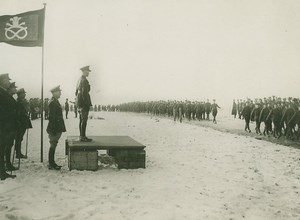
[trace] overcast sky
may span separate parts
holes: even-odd
[[[59,84],[63,90],[62,103],[66,97],[73,100],[77,80],[81,74],[79,68],[88,64],[92,70],[89,79],[91,86],[92,101],[96,104],[118,103],[137,100],[180,99],[200,100],[208,98],[216,98],[219,104],[230,102],[235,98],[260,97],[275,95],[285,97],[300,97],[300,83],[300,1],[282,0],[265,1],[261,0],[219,0],[90,0],[47,0],[45,39],[45,96],[50,97],[49,88]],[[28,92],[29,97],[40,96],[41,72],[41,48],[23,48],[0,43],[0,72],[8,72],[19,87],[24,87]],[[43,8],[42,1],[34,0],[0,0],[0,15],[13,14]]]

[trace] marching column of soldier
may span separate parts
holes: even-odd
[[[11,172],[20,169],[20,159],[27,159],[27,148],[24,156],[21,149],[23,138],[26,132],[26,130],[32,128],[31,119],[34,120],[42,116],[41,100],[35,99],[26,100],[26,92],[24,88],[17,89],[15,82],[12,83],[8,73],[0,74],[0,179],[3,180],[17,177]],[[48,134],[50,145],[48,155],[49,170],[60,170],[61,166],[56,164],[55,159],[55,151],[59,140],[63,132],[66,132],[66,128],[63,117],[63,109],[59,101],[61,94],[60,86],[57,86],[50,90],[52,94],[51,100],[45,98],[44,103],[45,119],[48,119],[48,124],[46,130]],[[87,65],[86,67],[81,68],[82,74],[76,87],[76,100],[74,103],[74,107],[77,115],[77,108],[80,116],[79,125],[79,141],[89,141],[93,140],[86,136],[86,130],[89,111],[92,105],[89,93],[90,91],[90,85],[87,79],[91,71]],[[14,155],[12,159],[12,153],[19,159],[18,167],[13,166]],[[68,98],[65,103],[66,117],[67,119],[69,109]],[[17,95],[17,100],[12,96]]]
[[[249,125],[251,121],[255,122],[255,128],[256,134],[271,135],[275,138],[279,138],[285,135],[287,139],[294,140],[299,140],[300,136],[300,113],[299,108],[300,100],[297,98],[288,97],[290,98],[282,98],[273,96],[270,97],[243,100],[239,99],[237,102],[233,100],[232,110],[232,114],[235,119],[237,115],[239,119],[245,119],[245,131],[251,132]],[[264,126],[262,133],[261,131],[261,127],[262,123]]]
[[[145,113],[158,116],[165,116],[173,118],[173,120],[181,122],[185,119],[189,120],[210,120],[210,113],[213,117],[213,123],[217,123],[216,117],[219,109],[220,108],[215,99],[214,98],[212,104],[208,98],[206,101],[191,101],[187,100],[183,101],[162,101],[164,100],[159,101],[137,102],[133,102],[125,103],[118,105],[114,106],[113,111],[115,111]]]

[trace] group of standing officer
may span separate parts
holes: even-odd
[[[49,110],[48,125],[46,130],[49,136],[50,147],[48,155],[49,167],[50,170],[60,170],[62,166],[56,164],[55,159],[55,153],[58,142],[63,132],[66,132],[66,128],[63,117],[63,110],[61,105],[58,100],[61,96],[61,89],[59,85],[51,89],[52,97],[48,106]],[[90,85],[87,79],[91,71],[88,66],[86,66],[81,68],[82,74],[77,84],[75,93],[76,97],[75,105],[77,106],[80,118],[79,123],[79,129],[80,135],[79,140],[85,142],[93,141],[91,139],[86,137],[86,130],[88,118],[89,110],[92,105],[90,95]],[[65,103],[66,118],[67,118],[69,109],[68,98]]]
[[[184,118],[190,121],[191,120],[209,120],[211,112],[213,116],[213,122],[217,124],[216,118],[218,111],[219,106],[214,98],[211,104],[208,98],[206,102],[202,101],[201,102],[197,101],[192,102],[187,100],[185,101],[159,101],[137,102],[132,102],[121,104],[116,106],[116,111],[146,113],[153,115],[172,117],[174,121],[179,120],[181,123]]]
[[[14,167],[12,163],[11,156],[13,144],[15,146],[16,158],[19,159],[19,163],[20,165],[20,159],[27,157],[21,153],[21,146],[24,135],[27,129],[32,128],[32,125],[28,115],[29,107],[28,103],[25,98],[26,94],[25,90],[22,88],[18,90],[15,84],[15,82],[11,82],[10,80],[9,74],[0,74],[0,179],[3,180],[7,178],[15,178],[17,175],[12,175],[12,171],[19,169]],[[17,93],[17,100],[13,97]],[[7,173],[7,171],[11,171],[11,174]]]
[[[12,146],[15,145],[16,156],[19,160],[19,166],[20,164],[20,159],[27,158],[27,155],[23,155],[21,152],[21,148],[23,137],[27,129],[32,128],[32,126],[29,115],[31,115],[29,102],[25,99],[26,93],[24,89],[22,88],[18,90],[14,82],[9,78],[9,74],[0,74],[0,179],[4,180],[8,178],[13,178],[17,177],[11,173],[19,168],[13,166],[11,158],[11,154]],[[50,145],[48,156],[49,168],[51,170],[60,170],[61,166],[56,164],[55,159],[55,151],[59,140],[63,132],[66,132],[66,127],[64,121],[62,112],[63,110],[58,100],[61,96],[61,90],[59,85],[50,90],[52,94],[51,100],[45,100],[47,113],[44,117],[48,119],[47,131]],[[76,87],[76,104],[80,116],[79,125],[80,136],[78,140],[86,142],[93,140],[86,137],[86,132],[89,110],[92,105],[90,95],[90,85],[87,79],[91,71],[87,65],[86,67],[81,68],[82,74]],[[66,114],[66,118],[68,115],[67,111],[69,106],[65,106]],[[17,94],[17,100],[12,96]],[[10,175],[8,171],[11,171]]]
[[[300,100],[296,98],[288,97],[290,98],[282,98],[273,96],[267,98],[251,100],[252,99],[243,100],[233,101],[232,114],[236,119],[237,114],[240,119],[243,118],[245,121],[245,131],[251,132],[250,125],[249,127],[250,121],[255,121],[255,130],[257,134],[261,134],[268,135],[272,134],[274,138],[279,138],[283,135],[285,135],[287,139],[295,140],[300,138],[300,113],[299,108]],[[261,123],[264,123],[264,128],[263,132],[260,131]]]

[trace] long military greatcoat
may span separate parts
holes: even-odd
[[[82,108],[89,109],[92,104],[89,92],[90,92],[90,85],[86,77],[82,75],[78,82],[75,94],[76,96],[76,103],[78,108]]]
[[[59,102],[56,98],[52,98],[52,99],[49,104],[49,122],[47,128],[47,132],[53,134],[59,133],[61,132],[65,132],[66,130],[65,124],[63,119],[62,108]]]
[[[5,89],[0,88],[0,128],[3,130],[1,131],[10,132],[16,131],[17,127],[17,103],[15,99],[4,90]]]

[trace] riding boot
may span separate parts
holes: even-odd
[[[80,137],[84,137],[82,135],[82,123],[80,119],[79,126]]]
[[[18,169],[12,165],[11,160],[11,150],[10,146],[8,150],[7,148],[5,152],[5,156],[6,162],[5,160],[6,166],[6,170],[9,171],[14,171]]]
[[[87,123],[82,123],[81,132],[82,130],[82,136],[80,136],[80,141],[87,142],[89,142],[93,140],[91,139],[86,137],[86,131]]]
[[[56,166],[56,169],[60,169],[62,166],[56,164],[55,159],[55,154],[56,148],[54,148],[53,153],[53,164],[55,168]]]
[[[49,169],[52,170],[59,170],[60,168],[55,164],[54,160],[55,148],[51,147],[50,146],[48,157],[49,155]]]

